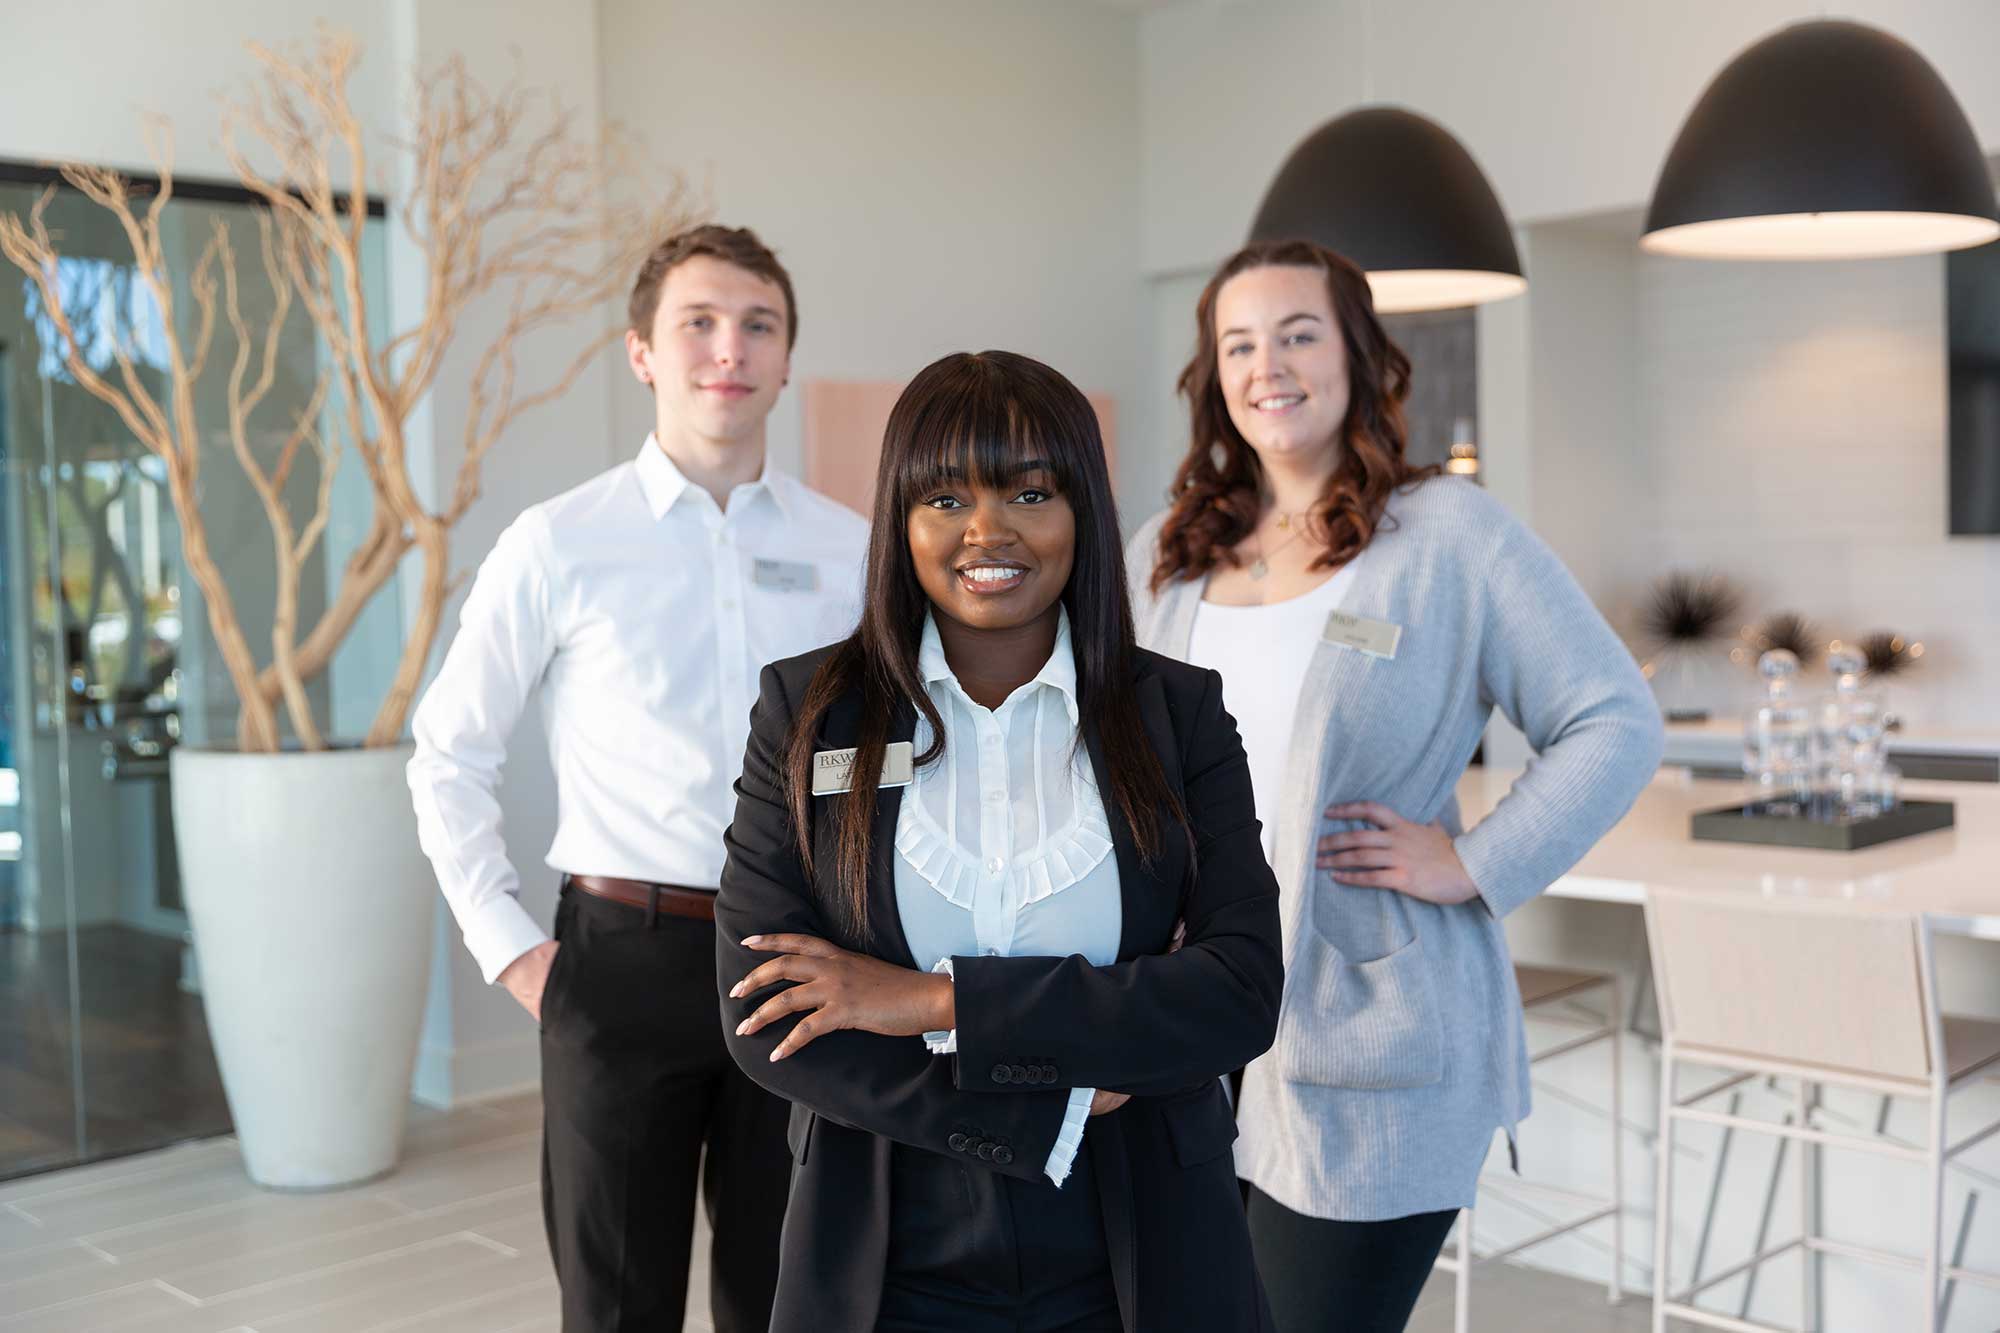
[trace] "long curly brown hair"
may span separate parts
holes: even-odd
[[[1349,260],[1313,242],[1294,240],[1253,242],[1227,259],[1207,284],[1197,302],[1197,348],[1176,384],[1190,408],[1192,440],[1170,490],[1171,508],[1163,525],[1150,584],[1155,592],[1173,580],[1204,577],[1217,563],[1237,564],[1233,549],[1251,533],[1260,514],[1262,464],[1232,422],[1220,382],[1215,309],[1221,287],[1241,272],[1269,266],[1305,267],[1323,272],[1348,363],[1349,403],[1339,432],[1340,460],[1312,511],[1309,530],[1324,546],[1311,568],[1334,569],[1354,558],[1372,540],[1393,491],[1439,473],[1437,466],[1413,467],[1405,459],[1407,436],[1403,407],[1410,390],[1411,362],[1378,321],[1366,275]]]

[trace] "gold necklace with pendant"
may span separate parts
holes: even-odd
[[[1261,581],[1270,574],[1266,555],[1276,553],[1285,549],[1305,535],[1307,524],[1299,523],[1297,532],[1269,552],[1265,551],[1260,538],[1252,537],[1256,542],[1256,557],[1248,570],[1249,576],[1255,581]],[[1292,514],[1280,513],[1276,527],[1281,531],[1289,531],[1296,516]]]

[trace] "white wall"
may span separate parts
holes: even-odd
[[[1644,445],[1648,424],[1634,411],[1636,384],[1642,370],[1633,357],[1638,341],[1633,239],[1615,229],[1574,225],[1532,229],[1526,237],[1524,261],[1532,265],[1537,281],[1523,307],[1531,360],[1529,411],[1533,446],[1527,453],[1532,500],[1526,511],[1539,534],[1560,552],[1590,552],[1591,560],[1570,562],[1579,583],[1604,607],[1628,592],[1634,568],[1648,569],[1649,555],[1632,537],[1632,512],[1648,500]]]
[[[1121,515],[1129,532],[1164,507],[1168,489],[1186,449],[1189,434],[1187,408],[1173,388],[1195,348],[1194,310],[1207,278],[1207,273],[1183,272],[1153,276],[1146,285],[1149,338],[1147,371],[1136,403],[1129,413],[1128,443],[1120,459]]]
[[[1146,353],[1136,246],[1139,229],[1138,18],[1109,5],[1052,2],[923,4],[902,0],[764,0],[721,6],[654,0],[603,0],[599,8],[605,114],[644,134],[660,158],[710,179],[717,220],[756,228],[792,271],[802,316],[792,384],[772,419],[773,456],[787,468],[799,462],[800,383],[819,377],[904,379],[947,351],[1001,348],[1041,357],[1084,388],[1113,394],[1123,415],[1135,397]],[[650,425],[650,399],[623,382],[615,395],[620,451],[634,450]]]
[[[8,53],[6,77],[0,80],[0,158],[34,161],[70,159],[149,173],[155,168],[141,131],[143,116],[163,115],[174,125],[177,170],[185,175],[234,180],[218,147],[219,109],[215,93],[234,90],[259,67],[243,48],[248,39],[276,47],[309,41],[322,20],[356,37],[368,54],[349,85],[352,101],[370,126],[385,131],[393,122],[398,87],[388,57],[393,0],[335,4],[317,0],[209,0],[203,4],[151,3],[146,0],[80,0],[56,4],[8,0],[0,26]]]

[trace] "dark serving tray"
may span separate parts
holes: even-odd
[[[1909,800],[1885,815],[1828,821],[1753,813],[1754,806],[1733,806],[1698,812],[1692,816],[1692,836],[1696,839],[1841,851],[1853,851],[1897,839],[1951,827],[1954,823],[1954,803],[1943,801]]]

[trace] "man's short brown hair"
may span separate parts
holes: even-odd
[[[675,234],[658,244],[641,264],[628,305],[629,327],[643,339],[649,339],[666,277],[675,267],[699,255],[719,259],[774,283],[780,288],[785,300],[787,350],[795,346],[798,329],[796,302],[789,274],[774,254],[751,229],[705,224]]]

